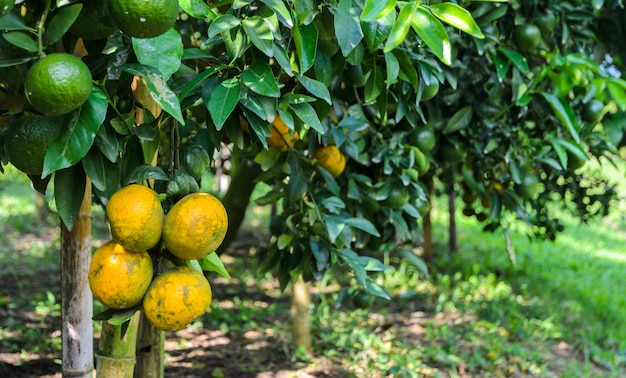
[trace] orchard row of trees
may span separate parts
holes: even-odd
[[[626,19],[622,1],[475,1],[277,0],[210,2],[180,0],[181,11],[173,28],[153,38],[135,38],[112,27],[103,38],[83,38],[71,30],[81,12],[94,6],[87,1],[18,2],[0,21],[0,85],[3,123],[38,112],[26,99],[24,80],[32,64],[58,50],[79,55],[94,77],[91,95],[78,110],[53,118],[64,127],[46,151],[42,174],[29,174],[36,191],[52,190],[63,227],[69,232],[75,229],[85,194],[103,205],[118,188],[136,182],[146,183],[160,192],[165,210],[189,192],[198,191],[205,174],[219,170],[231,176],[231,184],[222,199],[229,215],[229,228],[222,252],[240,227],[254,186],[262,181],[271,188],[256,204],[276,206],[264,269],[275,272],[283,289],[300,278],[312,281],[332,272],[348,271],[353,284],[377,296],[389,298],[385,289],[371,278],[371,273],[388,269],[379,259],[385,252],[424,267],[423,260],[413,252],[417,240],[423,240],[424,259],[432,258],[429,210],[431,199],[442,193],[463,198],[463,213],[485,223],[485,231],[505,230],[521,221],[534,236],[554,239],[562,227],[551,211],[551,204],[561,202],[582,219],[607,212],[614,195],[610,183],[578,169],[593,158],[614,159],[625,143],[626,82],[620,78],[626,51],[621,43]],[[318,147],[337,146],[347,162],[339,176],[313,156]],[[3,164],[9,160],[0,143]],[[86,192],[77,188],[88,178]]]

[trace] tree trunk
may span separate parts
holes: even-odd
[[[162,378],[164,374],[164,347],[165,333],[157,329],[149,323],[142,312],[140,317],[136,348],[136,356],[137,362],[135,368],[135,376],[145,378]]]
[[[453,184],[449,184],[447,188],[448,205],[449,215],[449,252],[453,253],[458,251],[458,243],[457,235],[456,216],[455,218],[456,211],[455,207],[456,193]]]
[[[433,184],[432,177],[429,177],[426,181],[427,197],[428,205],[428,209],[423,217],[422,229],[423,235],[423,255],[422,257],[425,263],[428,264],[432,263],[434,255],[433,248],[432,225],[432,221],[431,217],[432,207],[433,202],[431,196],[432,196]]]
[[[293,334],[295,347],[297,351],[300,350],[304,351],[309,356],[311,352],[311,331],[310,308],[311,300],[309,286],[300,275],[298,280],[293,283],[291,311],[291,316],[293,328]]]
[[[136,361],[136,341],[139,321],[141,313],[137,311],[128,322],[121,325],[112,325],[106,320],[102,322],[102,329],[101,336],[97,358],[97,376],[109,378],[132,378],[134,375],[134,369]]]
[[[232,152],[231,159],[232,167],[230,184],[227,191],[222,200],[228,215],[228,229],[224,240],[218,250],[218,252],[224,251],[234,239],[245,217],[245,213],[253,191],[256,185],[256,179],[262,171],[252,158],[246,158],[244,151],[234,148]]]
[[[77,219],[71,232],[69,231],[61,220],[61,262],[60,266],[61,274],[61,308],[62,330],[62,377],[93,377],[93,326],[92,322],[93,308],[93,298],[88,282],[88,271],[92,256],[91,249],[91,220],[92,216],[91,207],[91,185],[87,179],[84,196]]]

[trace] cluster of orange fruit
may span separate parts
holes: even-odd
[[[182,329],[207,311],[212,301],[212,294],[210,284],[202,272],[188,266],[174,266],[156,274],[152,258],[149,252],[161,243],[174,256],[183,260],[198,260],[215,251],[225,238],[228,223],[226,211],[219,199],[207,193],[191,193],[181,199],[165,214],[156,192],[144,185],[132,184],[119,190],[111,196],[106,208],[112,239],[103,244],[94,254],[89,270],[89,284],[95,298],[108,307],[114,309],[126,309],[141,305],[147,320],[158,329],[166,331],[176,331]]]

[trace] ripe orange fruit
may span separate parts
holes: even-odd
[[[289,147],[293,147],[299,139],[298,133],[294,133],[291,137],[291,131],[288,126],[284,123],[278,114],[277,114],[271,126],[271,136],[266,139],[269,146],[272,147],[280,147],[284,151],[288,150]]]
[[[110,0],[99,1],[91,0],[84,0],[82,9],[78,17],[70,29],[72,33],[86,40],[96,40],[105,39],[116,31],[117,27],[110,12]]]
[[[209,283],[202,273],[187,266],[182,266],[169,269],[155,278],[146,293],[143,303],[144,313],[149,322],[158,329],[165,331],[177,331],[184,328],[207,311],[212,301],[212,291]]]
[[[54,116],[64,114],[79,108],[90,96],[92,88],[92,76],[88,66],[78,58],[70,54],[64,53],[53,53],[41,59],[32,66],[26,76],[24,83],[25,94],[30,104],[38,111],[47,116]]]
[[[113,240],[121,244],[128,249],[138,251],[148,250],[156,245],[161,238],[164,213],[156,192],[143,185],[133,184],[120,189],[111,196],[106,207],[106,212],[110,227]]]
[[[38,175],[42,173],[45,155],[49,146],[59,135],[61,131],[61,125],[47,117],[38,115],[30,115],[10,119],[5,126],[5,136],[4,140],[5,150],[9,160],[16,168],[25,173]]]
[[[154,38],[168,31],[174,24],[178,16],[179,5],[177,0],[111,0],[110,10],[113,17],[121,31],[132,37],[141,38]]]
[[[192,193],[185,196],[173,206],[165,217],[163,229],[163,242],[166,248],[176,257],[187,260],[193,260],[200,259],[215,251],[223,241],[228,227],[228,218],[226,210],[220,200],[212,195],[205,193]]]
[[[152,280],[153,272],[153,266],[149,254],[145,251],[131,251],[112,240],[102,245],[93,255],[88,274],[88,281],[94,297],[108,307],[115,309],[123,309],[135,306],[141,301]]]
[[[336,145],[331,145],[327,146],[318,146],[313,153],[312,157],[316,160],[317,164],[328,171],[332,176],[336,178],[344,171],[346,164],[346,159],[344,155]]]

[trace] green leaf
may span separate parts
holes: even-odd
[[[365,283],[365,289],[370,293],[376,296],[389,300],[391,300],[391,298],[384,288],[379,285],[370,279],[366,279]]]
[[[171,28],[166,32],[155,38],[132,38],[133,49],[138,59],[139,63],[150,66],[158,70],[162,75],[166,82],[173,74],[179,70],[184,48],[180,34],[175,29]]]
[[[398,250],[398,252],[403,259],[414,266],[423,274],[427,277],[429,276],[429,271],[427,265],[421,257],[417,255],[412,251],[404,248]]]
[[[351,227],[359,229],[367,233],[376,237],[380,237],[380,234],[376,228],[373,223],[366,219],[362,218],[347,218],[343,220],[345,224]]]
[[[125,183],[126,185],[139,182],[150,179],[165,181],[169,181],[169,178],[162,168],[153,166],[146,164],[142,164],[137,166],[129,172],[125,179]]]
[[[271,29],[263,17],[257,16],[252,16],[242,20],[242,26],[244,31],[254,46],[258,48],[262,53],[269,57],[272,57],[274,53],[273,45],[274,39]]]
[[[293,21],[291,17],[291,13],[285,4],[282,0],[262,0],[260,1],[266,5],[274,11],[279,21],[289,28],[292,28],[294,25]]]
[[[129,321],[136,312],[139,311],[139,306],[133,307],[129,309],[115,310],[107,320],[108,323],[114,326],[121,326]]]
[[[396,0],[366,0],[365,5],[362,12],[360,16],[361,20],[368,22],[375,21],[379,19],[383,18],[395,8],[396,4]]]
[[[146,81],[146,85],[151,96],[163,110],[175,118],[180,123],[184,126],[185,122],[183,117],[179,101],[175,94],[168,86],[162,75],[153,67],[140,64],[126,64],[119,67],[124,71],[137,76],[143,77]]]
[[[415,15],[419,5],[419,2],[415,0],[403,6],[391,30],[383,51],[386,53],[392,50],[404,41],[412,25],[412,20]]]
[[[498,53],[503,55],[512,63],[516,66],[519,71],[527,75],[530,70],[527,61],[525,57],[519,53],[515,51],[503,48],[499,48]]]
[[[114,188],[117,188],[119,181],[120,174],[117,165],[111,162],[97,149],[92,148],[88,153],[81,161],[84,171],[90,179],[95,189],[101,192],[105,192],[108,186],[112,184]],[[115,177],[115,180],[110,179]]]
[[[620,110],[625,111],[626,109],[626,86],[619,84],[624,81],[616,78],[610,78],[606,83],[608,91],[615,102],[620,109]]]
[[[63,223],[67,229],[71,231],[78,217],[79,212],[84,196],[85,191],[86,177],[82,167],[77,166],[63,169],[56,172],[54,178],[54,193],[56,208]]]
[[[577,123],[575,115],[569,103],[562,99],[552,94],[544,92],[541,92],[541,94],[551,107],[555,115],[566,127],[570,133],[573,139],[578,143],[580,143],[580,138],[578,132]]]
[[[344,57],[348,56],[355,48],[359,44],[363,37],[363,32],[361,28],[359,17],[359,9],[355,0],[339,0],[336,11],[335,10],[334,24],[337,41]]]
[[[2,37],[8,42],[17,47],[30,52],[38,52],[38,47],[37,43],[29,34],[19,31],[15,31],[11,32],[6,32],[2,34]]]
[[[217,17],[210,25],[207,32],[209,37],[212,38],[225,31],[233,29],[241,24],[241,20],[237,17],[230,14],[224,14]]]
[[[451,2],[445,2],[429,6],[430,11],[438,18],[450,25],[471,35],[476,38],[483,39],[485,37],[469,12],[463,8]]]
[[[108,105],[106,96],[102,90],[94,86],[91,95],[78,111],[71,113],[66,127],[64,127],[60,136],[52,142],[46,153],[42,175],[43,178],[58,170],[72,166],[79,162],[87,153],[93,144],[96,135],[105,118]]]
[[[442,23],[431,13],[424,6],[419,6],[411,20],[411,26],[424,42],[444,64],[451,65],[451,47],[448,35]]]
[[[76,20],[81,10],[83,5],[79,3],[63,7],[56,13],[53,16],[45,29],[44,40],[47,45],[53,44],[61,40],[61,39]]]
[[[207,4],[202,0],[179,0],[179,4],[183,11],[189,15],[195,18],[202,19],[208,18],[214,20],[217,16]]]
[[[400,69],[399,74],[400,79],[409,82],[413,87],[416,92],[419,84],[418,78],[418,74],[413,62],[407,52],[401,49],[394,49],[392,52],[397,59],[399,64]]]
[[[238,103],[241,92],[241,85],[238,78],[232,78],[223,81],[213,90],[206,105],[212,119],[218,131],[221,130],[225,122],[237,105]]]
[[[455,113],[450,119],[442,131],[445,134],[450,133],[461,130],[465,128],[470,124],[473,114],[472,107],[469,105],[464,107]]]
[[[303,74],[311,68],[315,61],[318,39],[318,30],[314,23],[306,25],[295,26],[293,30],[293,36],[297,54],[299,58],[300,68],[300,73]]]
[[[309,22],[311,17],[314,13],[315,9],[315,4],[313,0],[294,0],[293,2],[295,11],[300,24],[305,24]]]
[[[253,63],[246,69],[240,75],[242,83],[253,91],[261,95],[276,98],[280,98],[280,91],[275,77],[270,66],[264,63],[260,63]]]
[[[299,104],[290,104],[289,106],[293,109],[296,116],[303,122],[321,134],[324,134],[324,130],[319,119],[319,117],[312,106],[308,103],[301,103]]]
[[[377,64],[372,70],[369,75],[365,84],[365,103],[371,104],[375,102],[378,97],[383,91],[385,88],[384,78],[384,74],[381,68]]]
[[[332,101],[330,93],[327,86],[322,83],[322,82],[315,80],[303,75],[298,76],[298,80],[307,91],[313,95],[325,101],[330,105],[332,105]]]
[[[355,252],[347,248],[343,248],[336,251],[338,256],[352,269],[355,274],[355,278],[358,284],[364,287],[367,285],[366,280],[366,272],[363,266],[360,264],[359,257]]]
[[[281,45],[274,43],[273,46],[273,56],[276,61],[289,77],[293,76],[293,70],[298,68],[295,65],[295,61],[293,64],[285,49]]]
[[[398,74],[399,76],[400,66],[399,61],[393,53],[385,53],[385,63],[387,74],[386,72],[387,77],[386,82],[386,88],[388,89],[397,82]]]
[[[215,272],[221,276],[225,278],[230,279],[231,277],[217,253],[213,252],[198,261],[202,269],[206,271],[210,271]]]
[[[361,25],[364,35],[364,39],[368,49],[372,53],[381,48],[383,43],[389,36],[396,20],[396,12],[390,12],[384,17],[374,21],[368,22],[362,22]]]
[[[7,31],[21,30],[26,31],[35,32],[35,29],[28,26],[24,23],[24,19],[16,12],[9,12],[8,14],[0,18],[0,30]]]

